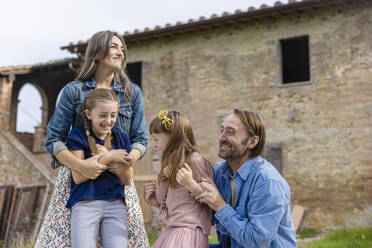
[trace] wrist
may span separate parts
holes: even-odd
[[[219,212],[222,208],[226,206],[228,204],[224,201],[220,201],[222,202],[218,202],[213,208],[213,209],[215,212]]]
[[[189,183],[186,187],[189,191],[189,192],[194,193],[194,192],[199,190],[200,186],[199,185],[196,181],[193,180],[193,181]]]

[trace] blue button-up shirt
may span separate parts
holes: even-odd
[[[46,149],[53,156],[52,167],[54,168],[58,166],[54,157],[55,154],[67,148],[65,144],[66,138],[71,128],[83,128],[83,122],[81,114],[81,107],[84,99],[90,90],[97,88],[97,85],[93,77],[90,81],[75,81],[68,84],[63,88],[54,113],[48,124],[47,131]],[[132,144],[132,148],[139,149],[143,157],[146,150],[148,139],[148,133],[144,110],[144,105],[141,90],[137,85],[130,83],[131,93],[130,99],[126,99],[124,95],[124,89],[116,80],[111,88],[118,93],[119,105],[118,117],[114,127],[120,131],[128,133]]]
[[[274,166],[261,157],[249,159],[236,171],[233,179],[236,185],[236,201],[233,207],[227,204],[214,215],[214,220],[218,233],[219,242],[222,243],[223,235],[227,235],[231,237],[231,248],[249,247],[251,248],[255,247],[260,248],[266,247],[275,248],[279,247],[288,248],[296,247],[296,235],[292,221],[290,211],[290,189],[286,181],[274,167]],[[230,183],[230,169],[227,162],[223,161],[215,166],[215,183],[225,201],[229,203],[231,198]]]

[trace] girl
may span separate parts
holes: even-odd
[[[115,91],[119,99],[119,111],[115,128],[128,133],[133,148],[129,154],[124,156],[125,161],[121,163],[113,163],[111,167],[116,165],[118,170],[124,166],[134,166],[137,160],[144,155],[148,141],[147,126],[144,113],[144,105],[141,91],[138,86],[130,82],[125,73],[126,63],[128,58],[127,49],[123,38],[117,33],[110,31],[102,31],[94,34],[89,40],[85,55],[84,61],[76,81],[69,83],[63,88],[54,113],[48,124],[47,133],[46,148],[53,158],[52,167],[56,168],[60,166],[59,172],[50,204],[39,233],[35,247],[40,248],[58,247],[63,248],[71,248],[70,209],[65,207],[68,199],[71,177],[70,168],[91,179],[95,179],[107,167],[97,161],[97,155],[84,160],[78,158],[68,150],[65,144],[66,138],[71,128],[83,128],[83,122],[81,114],[81,106],[85,96],[94,88],[109,88]],[[133,182],[125,188],[127,215],[129,229],[128,237],[131,248],[138,248],[149,247],[148,241],[144,226],[144,222],[138,196]]]
[[[146,183],[144,189],[145,201],[151,205],[160,208],[160,213],[167,226],[165,230],[159,237],[153,247],[201,248],[208,247],[208,234],[209,236],[212,213],[209,207],[196,201],[193,197],[200,194],[202,189],[197,182],[205,181],[213,183],[213,170],[211,165],[207,159],[201,154],[197,147],[192,129],[188,120],[184,114],[178,111],[161,111],[157,118],[153,119],[149,126],[149,130],[155,141],[155,149],[159,149],[162,153],[161,164],[157,182],[151,181]]]
[[[95,248],[98,240],[98,233],[100,233],[102,242],[104,247],[121,248],[128,247],[128,226],[126,216],[126,210],[124,204],[124,185],[129,185],[133,177],[133,167],[123,167],[123,169],[114,168],[110,168],[109,164],[113,162],[122,163],[125,155],[131,152],[131,147],[128,134],[112,128],[116,122],[118,111],[118,100],[116,94],[110,89],[99,88],[93,90],[88,93],[82,105],[82,113],[84,124],[84,128],[74,128],[70,131],[65,144],[74,155],[81,159],[86,159],[96,154],[101,154],[98,162],[102,164],[108,165],[108,170],[101,170],[98,177],[93,180],[83,175],[76,170],[72,170],[72,177],[70,195],[66,207],[72,209],[71,216],[71,230],[72,248],[79,247]]]

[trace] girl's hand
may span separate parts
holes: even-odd
[[[122,163],[126,164],[125,156],[129,155],[125,149],[115,149],[108,152],[110,158],[110,162],[117,163]]]
[[[156,200],[155,192],[156,190],[156,181],[147,181],[145,185],[144,186],[144,198],[147,204],[157,207],[160,207],[160,205]]]
[[[107,148],[104,146],[97,144],[96,143],[96,147],[98,151],[99,156],[101,154],[107,153],[105,152],[108,152]]]
[[[170,170],[169,166],[167,166],[163,169],[163,173],[166,178],[170,178],[171,174],[171,170]]]
[[[197,186],[198,187],[199,187],[196,181],[193,179],[192,174],[192,170],[188,164],[187,163],[183,163],[185,167],[178,170],[176,177],[177,182],[182,186],[186,187],[190,192],[193,192]]]

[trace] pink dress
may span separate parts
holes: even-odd
[[[197,202],[193,197],[202,192],[195,192],[192,195],[184,186],[178,186],[174,188],[169,187],[167,180],[164,176],[156,190],[156,199],[160,206],[160,214],[162,218],[167,225],[166,229],[163,231],[154,245],[153,248],[192,248],[208,248],[208,237],[210,230],[212,215],[212,211],[207,205]],[[207,181],[205,182],[213,183],[213,169],[209,162],[200,154],[195,152],[191,155],[190,166],[192,170],[194,180],[198,182]]]

